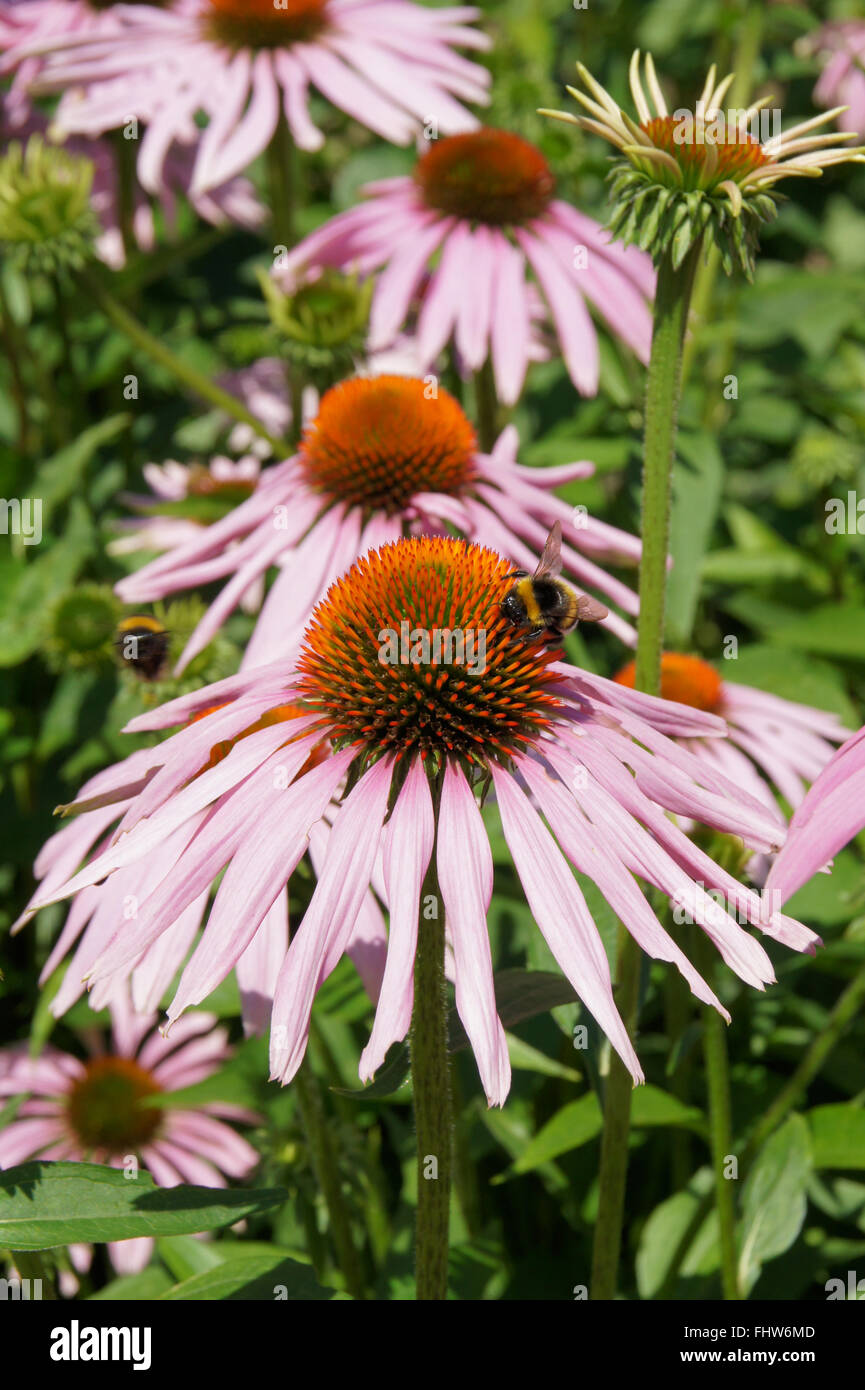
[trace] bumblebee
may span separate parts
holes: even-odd
[[[516,581],[501,601],[502,614],[529,639],[545,634],[552,640],[559,640],[581,622],[594,622],[606,617],[608,610],[600,602],[578,591],[558,577],[562,566],[561,552],[562,530],[561,522],[556,521],[546,541],[542,556],[534,574],[519,569],[505,577]]]
[[[169,652],[169,632],[159,621],[149,616],[136,615],[123,619],[118,625],[115,642],[121,661],[130,668],[141,680],[157,681],[164,672]]]

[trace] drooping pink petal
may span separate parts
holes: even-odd
[[[567,978],[610,1041],[638,1085],[646,1079],[614,1000],[609,965],[601,939],[577,884],[554,841],[512,776],[493,763],[491,767],[504,833],[532,913],[551,950]]]
[[[300,1065],[304,1054],[313,1000],[321,981],[324,961],[347,943],[369,883],[387,805],[392,769],[391,760],[384,758],[367,770],[343,803],[329,843],[327,859],[306,913],[292,941],[278,981],[273,1010],[271,1036],[271,1078],[289,1081]]]
[[[432,851],[435,831],[432,801],[425,772],[419,760],[414,760],[384,832],[382,863],[387,899],[390,904],[390,923],[386,963],[372,1032],[360,1060],[360,1079],[365,1082],[371,1080],[392,1043],[403,1040],[409,1030],[413,1003],[413,974],[417,937],[420,893]]]
[[[511,1071],[504,1030],[497,1014],[490,947],[486,919],[492,892],[493,874],[492,856],[486,830],[473,794],[461,770],[449,763],[443,779],[436,851],[437,872],[455,959],[455,995],[457,1010],[472,1046],[489,1106],[504,1104],[510,1085]]]

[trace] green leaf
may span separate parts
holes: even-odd
[[[175,1280],[179,1282],[212,1269],[223,1262],[224,1257],[217,1242],[199,1240],[193,1235],[181,1235],[161,1238],[157,1241],[157,1252]]]
[[[802,1116],[793,1114],[763,1145],[747,1178],[743,1192],[742,1217],[739,1235],[739,1278],[744,1292],[749,1292],[758,1278],[763,1264],[782,1254],[793,1245],[801,1229],[807,1209],[807,1185],[811,1171],[810,1137],[808,1127]]]
[[[858,603],[830,603],[809,609],[805,614],[793,616],[767,633],[770,640],[788,649],[860,660],[865,659],[865,609]]]
[[[703,1132],[706,1127],[702,1113],[698,1108],[686,1105],[676,1097],[652,1085],[645,1085],[635,1089],[632,1099],[631,1120],[635,1127],[670,1126],[691,1129],[697,1132]]]
[[[513,1069],[530,1071],[543,1075],[554,1076],[573,1082],[580,1081],[580,1072],[561,1063],[527,1043],[512,1033],[508,1032],[506,1038],[509,1056]]]
[[[80,489],[87,466],[101,446],[113,440],[129,425],[131,417],[127,414],[118,414],[109,417],[86,429],[70,444],[48,459],[40,467],[33,482],[33,494],[42,499],[42,525],[47,525],[54,510]]]
[[[72,585],[94,545],[95,532],[86,508],[79,498],[73,502],[63,538],[53,544],[49,550],[28,562],[4,555],[0,570],[0,667],[10,667],[18,664],[32,654],[43,640],[42,626],[34,616],[42,614],[49,605]]]
[[[665,1282],[672,1258],[700,1203],[701,1198],[711,1185],[711,1174],[704,1169],[695,1175],[687,1190],[676,1193],[654,1209],[642,1229],[635,1265],[638,1291],[642,1299],[653,1299]],[[691,1244],[680,1268],[680,1277],[685,1278],[709,1272],[717,1266],[717,1213],[709,1212]]]
[[[333,1292],[318,1285],[310,1268],[284,1256],[280,1251],[269,1254],[259,1254],[229,1259],[210,1270],[185,1280],[161,1295],[160,1301],[249,1301],[253,1300],[320,1301],[333,1299]]]
[[[590,1093],[564,1106],[531,1140],[512,1168],[514,1174],[523,1173],[585,1144],[599,1135],[602,1128],[602,1114],[596,1095]],[[648,1085],[635,1089],[632,1100],[631,1123],[635,1127],[670,1126],[687,1128],[702,1131],[705,1126],[701,1112],[654,1086]]]
[[[97,1293],[91,1294],[88,1301],[127,1301],[144,1302],[155,1301],[167,1290],[171,1288],[171,1280],[168,1274],[158,1266],[153,1265],[134,1275],[123,1276],[115,1279]]]
[[[811,1134],[814,1166],[818,1168],[865,1169],[865,1109],[857,1108],[847,1104],[830,1104],[811,1109],[806,1116]]]
[[[139,1172],[135,1180],[128,1180],[119,1169],[94,1164],[37,1160],[0,1172],[0,1246],[15,1250],[37,1250],[78,1242],[104,1242],[144,1236],[176,1235],[220,1228],[282,1204],[288,1195],[283,1189],[227,1190],[188,1186],[158,1188],[146,1172]]]
[[[600,1106],[596,1097],[592,1092],[577,1100],[566,1104],[531,1140],[513,1166],[512,1173],[516,1175],[525,1173],[589,1142],[601,1133],[603,1121]]]

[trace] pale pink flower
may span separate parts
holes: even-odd
[[[762,805],[678,744],[677,738],[722,736],[724,723],[711,714],[640,694],[556,660],[542,638],[527,642],[502,614],[510,561],[485,548],[443,536],[402,540],[370,552],[333,586],[309,623],[300,659],[253,669],[137,718],[130,731],[184,727],[128,765],[100,775],[108,797],[113,783],[127,806],[116,838],[81,871],[40,891],[27,914],[137,866],[157,864],[161,882],[137,904],[134,927],[122,922],[90,952],[89,984],[115,988],[145,951],[153,949],[224,869],[208,920],[167,1013],[170,1022],[206,997],[256,940],[325,813],[332,824],[311,901],[277,970],[271,1017],[271,1075],[285,1083],[295,1075],[304,1053],[314,995],[347,949],[371,887],[390,910],[387,956],[372,1035],[359,1070],[368,1079],[410,1024],[420,895],[432,853],[453,954],[456,1001],[490,1104],[503,1104],[511,1079],[505,1035],[496,1010],[486,917],[493,883],[492,849],[477,800],[481,785],[491,778],[504,835],[535,920],[565,975],[638,1081],[643,1073],[614,1001],[607,957],[570,863],[589,876],[648,955],[675,963],[699,1000],[725,1010],[657,919],[637,883],[640,878],[686,908],[739,977],[760,990],[775,974],[763,947],[708,892],[717,889],[745,921],[759,923],[761,899],[712,861],[668,814],[688,815],[769,853],[783,836]],[[814,934],[778,912],[761,929],[794,949],[814,949]],[[446,628],[464,635],[464,658],[415,649],[411,644]],[[483,635],[483,661],[471,664],[467,634]],[[78,809],[105,815],[108,809],[85,797]]]
[[[698,757],[706,761],[765,805],[783,827],[786,823],[775,798],[778,792],[795,808],[803,801],[808,785],[814,781],[835,753],[835,746],[849,737],[849,731],[834,714],[785,699],[751,686],[723,680],[714,668],[700,658],[668,651],[662,657],[661,693],[664,698],[715,713],[726,721],[729,736],[721,740],[690,742],[686,745]],[[616,681],[633,689],[635,673],[634,662],[629,662],[615,677]]]
[[[431,143],[411,176],[389,178],[366,186],[366,201],[334,217],[300,243],[276,265],[274,276],[289,283],[300,270],[326,266],[353,269],[364,275],[380,271],[372,304],[370,343],[373,349],[387,346],[417,307],[416,347],[425,366],[432,363],[447,343],[453,342],[464,365],[475,372],[491,357],[499,399],[509,405],[518,400],[533,352],[533,302],[539,289],[573,383],[584,396],[596,394],[599,376],[599,348],[589,303],[642,361],[647,361],[651,342],[651,316],[647,299],[654,294],[654,275],[649,258],[641,251],[615,244],[601,225],[554,195],[554,178],[541,152],[518,135],[486,128]]]
[[[257,1116],[238,1106],[220,1103],[161,1108],[140,1105],[143,1097],[182,1089],[212,1076],[232,1055],[225,1029],[214,1027],[216,1017],[202,1012],[188,1013],[168,1040],[158,1031],[156,1016],[134,1013],[125,990],[116,990],[111,1008],[111,1043],[108,1051],[96,1050],[87,1062],[49,1045],[34,1059],[24,1043],[0,1049],[0,1102],[24,1096],[15,1118],[0,1131],[0,1168],[10,1168],[33,1158],[95,1162],[121,1167],[135,1156],[160,1187],[187,1183],[214,1188],[226,1186],[226,1178],[242,1178],[255,1167],[259,1154],[225,1120],[255,1123]],[[142,1269],[150,1260],[154,1240],[144,1237],[107,1243],[114,1268],[123,1275]],[[93,1247],[77,1244],[69,1248],[74,1265],[81,1273],[89,1268]]]
[[[827,866],[837,852],[865,827],[865,727],[846,740],[823,770],[795,812],[789,828],[789,838],[772,864],[764,889],[765,912],[767,916],[781,906],[817,872]]]
[[[299,148],[317,150],[325,139],[309,114],[309,87],[315,88],[330,103],[389,141],[407,145],[426,122],[444,131],[470,130],[477,122],[461,103],[486,101],[489,73],[454,51],[458,48],[486,49],[487,38],[470,24],[479,12],[471,7],[430,9],[406,0],[291,0],[276,9],[271,0],[180,0],[166,9],[144,4],[114,7],[119,23],[92,37],[74,35],[34,42],[17,51],[42,60],[33,89],[64,92],[55,119],[65,132],[93,135],[122,126],[134,115],[148,124],[140,148],[139,175],[144,186],[153,190],[162,184],[164,153],[173,141],[197,144],[193,193],[205,192],[246,168],[270,144],[282,112]],[[205,132],[196,131],[195,119],[201,112],[209,118]]]
[[[814,90],[814,100],[819,105],[831,108],[840,106],[848,108],[843,114],[843,125],[865,138],[865,20],[859,19],[826,25],[803,42],[809,51],[818,53],[826,63]]]
[[[197,538],[155,560],[116,585],[121,600],[137,605],[223,578],[228,581],[194,632],[177,667],[179,673],[212,639],[248,587],[273,565],[281,566],[244,657],[245,667],[285,657],[298,643],[313,606],[329,585],[370,547],[398,538],[407,530],[429,533],[455,527],[461,534],[505,552],[521,567],[534,569],[548,533],[556,520],[563,522],[565,570],[585,589],[598,591],[632,615],[638,607],[634,592],[597,563],[636,563],[640,554],[639,540],[563,502],[551,492],[558,484],[591,475],[594,466],[586,461],[550,468],[523,468],[517,462],[518,437],[511,426],[503,432],[489,456],[478,451],[472,427],[460,406],[445,390],[411,378],[389,376],[347,380],[327,393],[297,455],[263,471],[253,496]],[[633,627],[612,611],[603,621],[624,642],[633,643]]]

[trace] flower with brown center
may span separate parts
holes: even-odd
[[[244,658],[244,666],[262,664],[295,650],[313,607],[330,586],[365,551],[406,534],[454,532],[493,546],[521,568],[533,570],[555,520],[562,521],[564,569],[584,591],[599,591],[630,615],[637,609],[634,592],[595,561],[632,564],[640,553],[635,539],[572,508],[550,492],[554,485],[591,475],[594,466],[583,461],[550,469],[520,467],[515,430],[506,428],[488,455],[478,449],[474,429],[461,405],[433,379],[386,376],[346,380],[323,395],[316,420],[307,427],[298,454],[261,473],[254,493],[231,513],[121,581],[116,590],[124,602],[138,606],[225,576],[229,580],[196,630],[180,661],[178,672],[208,643],[241,598],[274,563],[280,566]],[[634,631],[621,615],[611,610],[604,623],[629,644]]]
[[[327,25],[327,0],[282,0],[276,5],[273,0],[208,0],[215,13],[210,17],[209,27],[213,38],[235,48],[280,48],[292,43],[307,42],[317,37]]]
[[[395,376],[344,381],[324,396],[317,420],[306,429],[299,455],[301,475],[311,489],[343,502],[393,515],[402,511],[417,493],[439,492],[458,497],[475,477],[476,437],[472,425],[455,399],[440,386],[433,391],[421,380]]]
[[[496,550],[444,536],[405,538],[373,549],[335,582],[310,619],[298,659],[259,666],[136,719],[129,730],[178,729],[140,760],[100,776],[98,802],[84,796],[77,810],[103,815],[112,783],[125,807],[124,830],[65,884],[55,874],[28,911],[97,884],[117,895],[144,859],[154,863],[152,892],[139,904],[134,930],[77,947],[94,989],[115,989],[142,954],[176,933],[212,879],[221,876],[201,942],[192,953],[167,1014],[171,1021],[205,997],[247,952],[324,821],[328,828],[313,895],[287,946],[268,954],[272,1076],[290,1081],[302,1061],[315,993],[349,946],[374,889],[390,907],[390,927],[375,943],[385,956],[375,1027],[360,1069],[368,1077],[411,1023],[413,970],[428,871],[434,874],[453,946],[456,1005],[473,1047],[490,1104],[502,1104],[511,1079],[505,1035],[497,1014],[486,918],[494,878],[489,833],[477,802],[491,782],[504,835],[531,912],[565,974],[639,1081],[641,1068],[615,1006],[607,959],[571,865],[590,877],[645,950],[676,965],[702,1001],[722,1006],[657,920],[634,880],[642,877],[686,907],[742,978],[759,987],[773,977],[763,948],[705,892],[718,886],[756,924],[762,903],[688,839],[668,813],[688,814],[765,852],[781,842],[783,832],[762,805],[668,736],[718,741],[726,730],[716,715],[651,698],[568,665],[541,640],[526,642],[500,612],[511,564]],[[785,917],[762,928],[797,949],[813,945],[813,934]],[[233,742],[226,756],[204,769],[203,761],[221,738]],[[278,714],[297,705],[304,713],[286,723]],[[309,766],[325,738],[329,756]]]
[[[794,807],[800,804],[810,783],[814,781],[849,732],[834,713],[799,704],[755,687],[723,680],[714,667],[700,657],[676,652],[665,652],[661,664],[661,696],[667,700],[722,716],[728,725],[729,738],[716,741],[689,741],[688,748],[710,767],[718,769],[773,811],[780,825],[786,823],[777,805],[776,790]],[[628,662],[614,678],[618,684],[634,689],[635,662]]]
[[[644,89],[638,50],[633,53],[630,66],[630,87],[639,122],[622,109],[580,62],[576,68],[587,91],[567,88],[588,114],[579,116],[552,110],[543,113],[581,127],[603,137],[626,157],[613,165],[610,188],[616,205],[609,227],[617,237],[651,251],[657,263],[668,251],[678,268],[697,238],[708,233],[719,247],[727,274],[737,260],[749,276],[753,273],[759,226],[776,215],[775,184],[788,176],[817,176],[834,163],[865,160],[865,149],[844,144],[856,138],[855,132],[813,133],[842,112],[840,107],[762,140],[753,133],[760,113],[772,98],[764,97],[744,110],[723,111],[722,103],[735,77],[731,73],[719,82],[713,64],[694,110],[669,113],[650,54],[646,54]]]
[[[545,158],[538,149],[520,136],[504,130],[483,128],[477,131],[433,142],[416,167],[414,177],[426,203],[431,208],[470,221],[494,226],[519,225],[541,216],[547,209],[554,195],[555,180]]]
[[[558,702],[550,691],[557,679],[546,670],[558,653],[546,650],[543,641],[522,642],[499,608],[508,584],[509,564],[493,551],[446,538],[423,537],[386,547],[365,557],[333,586],[313,615],[298,662],[300,692],[312,710],[321,713],[339,746],[353,745],[401,755],[452,756],[483,767],[490,758],[506,759],[540,736]]]
[[[141,1101],[160,1092],[161,1088],[151,1073],[128,1057],[106,1056],[95,1058],[86,1065],[84,1072],[73,1084],[66,1101],[67,1119],[83,1150],[114,1156],[134,1151],[152,1139],[159,1129],[160,1113],[158,1108],[141,1106]]]

